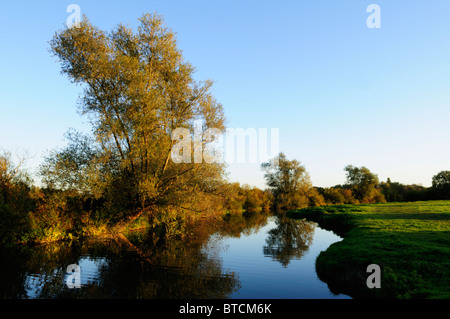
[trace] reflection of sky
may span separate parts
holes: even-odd
[[[31,299],[38,298],[44,286],[48,282],[50,282],[56,278],[61,277],[61,269],[54,269],[53,272],[49,273],[31,274],[27,274],[24,286],[27,298]]]
[[[238,273],[242,288],[230,296],[230,298],[250,298],[314,299],[347,298],[343,295],[336,296],[330,293],[327,285],[318,279],[315,269],[315,261],[319,253],[325,250],[333,243],[342,239],[331,232],[315,227],[312,243],[301,258],[292,258],[287,267],[283,267],[281,263],[270,256],[264,256],[263,248],[266,244],[266,239],[270,230],[277,226],[272,219],[265,227],[261,228],[259,232],[239,238],[224,238],[222,245],[226,246],[227,250],[222,250],[220,257],[223,263],[223,269]]]
[[[108,266],[108,261],[104,258],[93,258],[86,256],[81,258],[78,264],[81,270],[81,285],[94,285],[99,283],[99,272],[100,268]],[[69,275],[68,273],[65,278]]]
[[[49,273],[39,273],[27,274],[25,282],[25,289],[27,297],[31,299],[40,297],[41,292],[46,284],[54,283],[58,280],[61,284],[61,289],[66,286],[67,277],[71,275],[65,271],[69,265],[62,265],[61,267],[55,269]],[[89,256],[81,256],[78,262],[81,272],[81,286],[99,284],[99,272],[102,267],[106,267],[108,265],[108,261],[104,258],[93,258]]]

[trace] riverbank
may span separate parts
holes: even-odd
[[[296,219],[304,218],[317,222],[321,228],[332,230],[345,239],[334,244],[319,255],[316,261],[316,268],[319,278],[328,284],[331,291],[346,294],[356,298],[398,298],[402,299],[415,298],[430,298],[445,299],[450,298],[449,288],[450,284],[450,201],[428,201],[426,202],[392,203],[364,205],[348,205],[326,206],[289,211],[286,216]],[[381,289],[369,289],[365,283],[370,274],[365,271],[370,264],[378,264],[381,268]]]

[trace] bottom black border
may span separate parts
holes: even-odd
[[[363,318],[367,316],[379,318],[396,313],[403,315],[415,315],[423,311],[439,314],[441,310],[448,310],[449,300],[314,300],[246,299],[214,300],[124,300],[6,300],[0,300],[0,306],[4,312],[9,311],[16,315],[22,312],[34,315],[41,314],[54,315],[58,317],[72,315],[78,318],[111,315],[123,317],[124,316],[142,314],[149,318],[157,314],[159,318],[215,318],[279,318],[284,316],[292,318],[294,314],[296,318],[316,316],[321,317],[328,315],[348,317]],[[210,316],[206,312],[199,313],[182,313],[182,306],[186,309],[189,304],[189,309],[206,310],[205,305],[212,309]]]

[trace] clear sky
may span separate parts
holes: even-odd
[[[135,27],[141,14],[155,11],[163,15],[168,26],[175,32],[185,58],[197,68],[196,80],[212,79],[216,81],[213,94],[224,106],[230,128],[280,128],[280,151],[302,162],[317,187],[345,183],[344,167],[349,164],[367,167],[383,180],[388,178],[406,184],[419,183],[429,187],[433,174],[450,168],[450,0],[368,1],[357,0],[233,1],[163,0],[159,1],[48,1],[3,1],[0,10],[0,147],[15,152],[27,152],[34,157],[27,162],[30,170],[38,165],[47,151],[64,144],[63,134],[71,127],[88,132],[88,121],[77,113],[76,102],[81,90],[60,74],[60,66],[48,51],[48,42],[56,31],[62,28],[68,16],[66,9],[70,3],[77,4],[92,23],[107,31],[120,22]],[[263,176],[258,164],[230,165],[230,180],[264,187]],[[381,9],[381,29],[368,29],[366,7],[372,3],[378,4]]]

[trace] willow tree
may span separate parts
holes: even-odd
[[[278,156],[268,162],[262,164],[261,167],[264,172],[264,176],[266,183],[273,195],[273,206],[276,211],[283,211],[309,206],[309,199],[313,191],[313,187],[309,175],[304,166],[296,160],[288,160],[284,153],[280,153]]]
[[[222,105],[216,101],[211,92],[211,80],[200,82],[194,80],[194,67],[183,59],[182,53],[177,46],[175,35],[165,24],[162,17],[156,14],[146,14],[139,19],[139,25],[136,31],[121,24],[108,33],[92,25],[85,16],[79,25],[58,31],[50,42],[52,52],[61,63],[62,71],[72,82],[84,87],[78,106],[81,114],[89,116],[92,127],[92,138],[71,135],[71,145],[64,150],[55,152],[47,159],[42,170],[48,182],[93,196],[106,198],[112,209],[117,209],[118,219],[133,219],[144,212],[163,207],[175,207],[194,210],[203,196],[214,193],[222,179],[223,167],[217,163],[195,163],[187,161],[175,164],[171,159],[171,151],[177,139],[172,139],[172,132],[178,128],[186,128],[193,134],[195,123],[203,122],[203,129],[213,128],[224,131],[224,118]],[[212,141],[202,140],[204,144]]]

